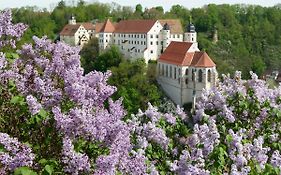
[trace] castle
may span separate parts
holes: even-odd
[[[150,60],[157,60],[157,80],[167,95],[177,104],[182,106],[186,103],[195,103],[196,98],[200,96],[203,89],[208,89],[216,85],[217,77],[216,65],[208,55],[207,53],[199,50],[197,40],[197,34],[194,26],[190,21],[184,32],[179,20],[170,19],[164,20],[123,20],[117,23],[112,23],[109,19],[102,23],[90,24],[92,23],[77,23],[73,16],[60,34],[61,39],[67,43],[73,45],[78,45],[83,46],[93,36],[97,37],[99,41],[99,49],[101,52],[109,48],[113,45],[117,46],[126,58],[131,59],[144,58],[146,63]]]

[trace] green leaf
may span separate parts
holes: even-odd
[[[52,174],[54,170],[53,166],[49,165],[47,165],[44,167],[44,171],[48,173],[49,175],[53,175]]]
[[[39,163],[43,165],[47,163],[48,161],[46,159],[42,159],[38,161],[40,162]]]
[[[12,97],[12,98],[10,102],[14,104],[16,104],[20,102],[21,98],[20,96],[16,96]]]
[[[230,143],[233,139],[231,135],[227,135],[226,138],[227,142]]]
[[[44,119],[46,119],[48,114],[44,109],[41,109],[38,114]]]
[[[28,167],[21,167],[19,168],[18,168],[14,171],[14,175],[37,175],[37,173],[32,170]]]

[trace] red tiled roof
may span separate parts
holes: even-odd
[[[75,24],[69,24],[65,25],[61,32],[60,31],[60,35],[69,36],[74,36],[74,35],[81,25],[87,30],[94,30],[95,28],[95,26],[91,23],[77,23]]]
[[[79,28],[81,25],[82,24],[77,24],[73,25],[71,24],[67,24],[67,26],[66,24],[60,33],[60,35],[69,36],[73,36]]]
[[[176,19],[162,19],[164,20],[160,19],[162,20],[157,20],[162,24],[160,25],[164,26],[166,22],[168,24],[170,28],[170,32],[173,33],[180,34],[184,33],[183,30],[180,20]]]
[[[161,56],[160,55],[159,61],[171,64],[173,64],[185,66],[204,67],[213,67],[216,65],[215,64],[206,52],[188,52],[189,49],[192,45],[192,43],[184,42],[178,42],[172,41],[168,47]]]
[[[92,23],[89,22],[85,23],[77,23],[83,25],[83,27],[87,30],[95,30],[95,27]]]
[[[102,27],[100,31],[100,32],[109,33],[113,33],[115,29],[115,26],[111,23],[109,19],[107,19],[107,20]]]
[[[96,23],[95,26],[95,33],[99,33],[101,30],[104,24],[105,23]]]
[[[116,26],[116,28],[114,32],[115,33],[145,33],[149,32],[149,31],[153,26],[156,22],[158,20],[122,20],[124,21],[120,21]]]

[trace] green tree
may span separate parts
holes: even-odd
[[[129,114],[132,113],[137,112],[139,108],[144,109],[146,108],[148,101],[155,105],[160,104],[160,100],[162,96],[162,93],[157,86],[154,78],[148,75],[148,69],[143,59],[139,59],[133,62],[127,61],[122,61],[118,67],[111,67],[112,75],[109,80],[109,84],[116,86],[118,90],[113,96],[116,100],[121,97],[123,98],[123,103],[125,107]]]
[[[87,73],[94,70],[94,65],[97,58],[99,54],[99,42],[98,38],[92,38],[87,44],[83,46],[82,50],[80,51],[82,67],[84,68],[84,72]]]
[[[109,49],[104,52],[100,54],[94,62],[94,69],[98,71],[106,72],[110,67],[117,66],[119,65],[123,58],[123,57],[118,47],[114,46],[111,46],[110,49]]]

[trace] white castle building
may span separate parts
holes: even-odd
[[[181,24],[179,20],[173,20],[123,20],[116,24],[111,23],[110,20],[107,20],[100,31],[99,36],[99,42],[100,50],[104,50],[108,48],[112,45],[116,45],[124,55],[127,58],[144,58],[147,63],[150,60],[157,60],[162,53],[167,48],[171,41],[183,41],[183,30]]]
[[[195,99],[200,96],[203,89],[208,89],[215,85],[217,81],[217,73],[215,64],[206,52],[201,51],[198,49],[197,36],[194,25],[190,23],[187,27],[184,42],[178,42],[172,41],[167,48],[161,55],[158,60],[157,71],[158,74],[157,79],[158,82],[169,98],[177,104],[182,106],[183,105],[190,102],[195,103]]]

